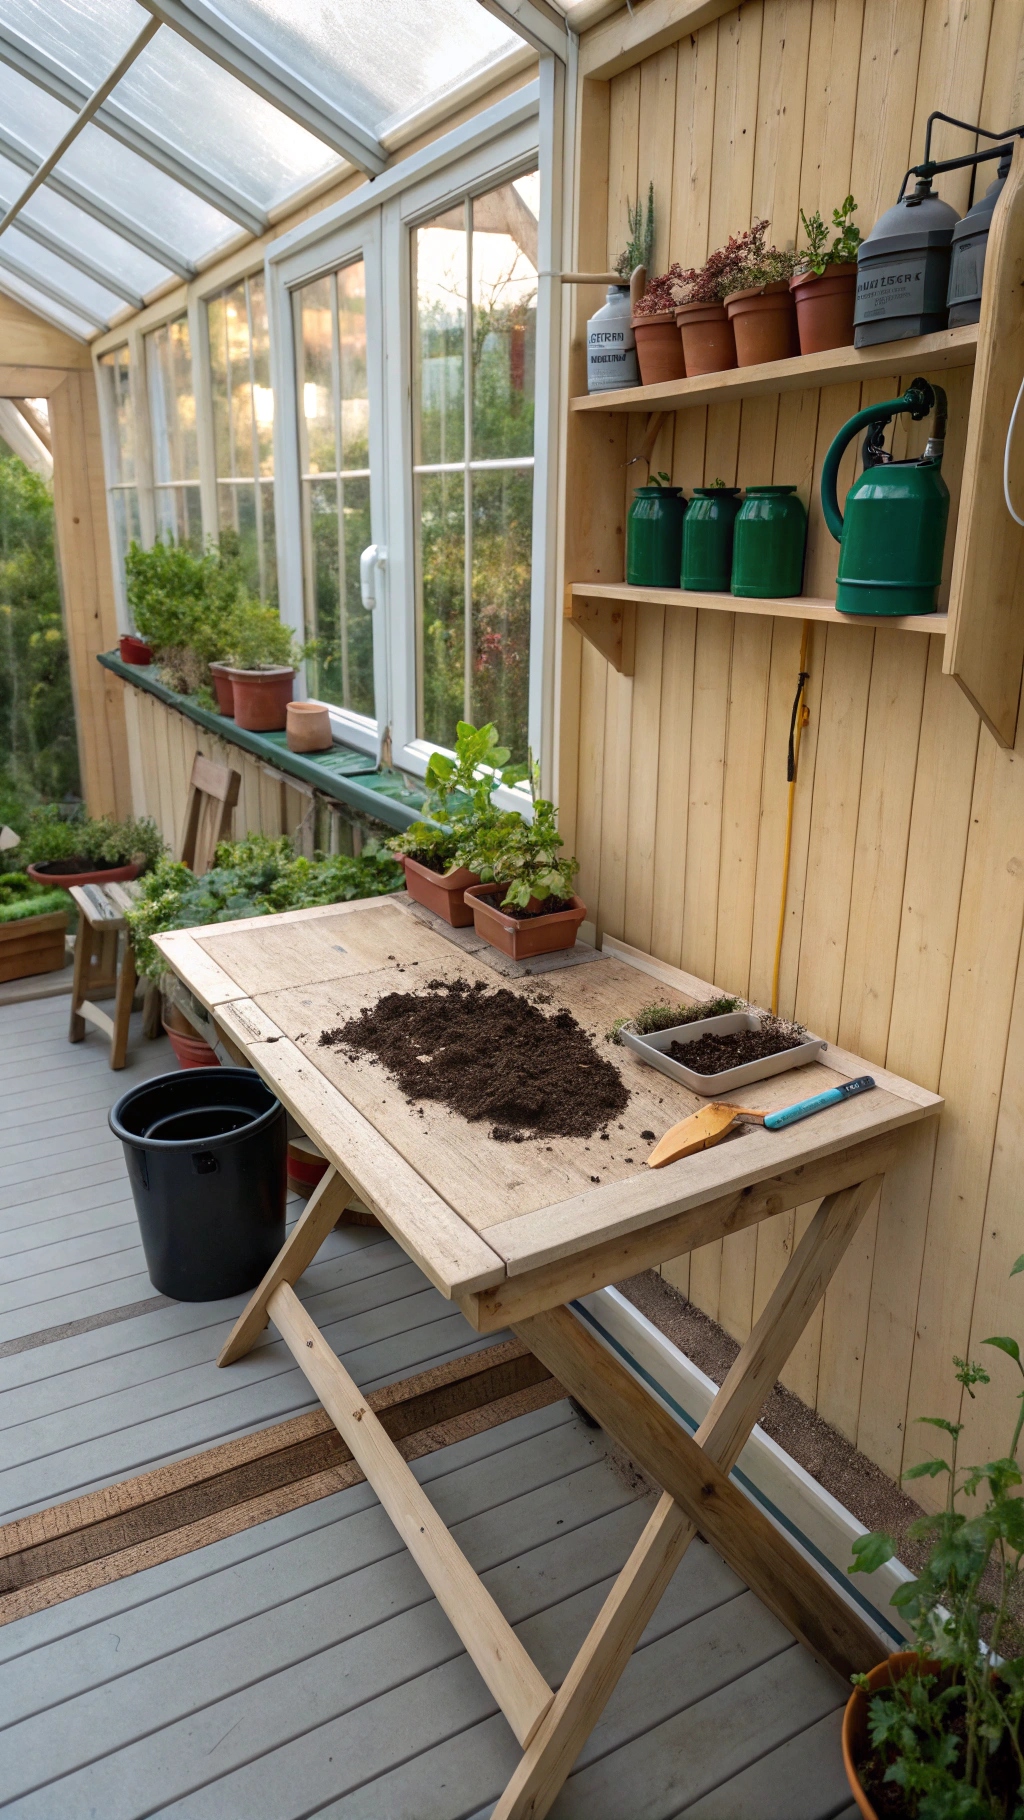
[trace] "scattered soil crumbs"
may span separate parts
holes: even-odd
[[[505,1142],[540,1136],[589,1137],[626,1108],[630,1095],[613,1064],[599,1055],[590,1037],[564,1007],[548,1016],[531,1000],[506,988],[490,991],[483,982],[431,980],[420,993],[389,993],[342,1026],[321,1032],[319,1046],[375,1058],[390,1072],[409,1099],[439,1101],[472,1122],[491,1122],[490,1137]]]
[[[690,1042],[672,1042],[670,1049],[671,1057],[697,1073],[713,1075],[743,1064],[758,1060],[798,1047],[806,1038],[803,1029],[766,1017],[760,1030],[720,1034],[709,1032]]]

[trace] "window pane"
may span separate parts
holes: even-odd
[[[464,452],[464,363],[467,283],[467,242],[464,205],[460,204],[414,233],[416,310],[415,323],[415,426],[414,461],[429,464],[461,460]]]
[[[365,264],[359,259],[337,273],[339,362],[341,417],[341,464],[343,470],[366,469],[369,464],[369,404],[367,378]]]
[[[114,490],[111,499],[116,560],[122,575],[129,544],[141,541],[141,535],[137,494],[134,487]]]
[[[253,386],[253,405],[259,474],[269,479],[273,474],[273,444],[274,398],[270,372],[270,347],[264,276],[260,274],[248,279]]]
[[[197,555],[203,549],[200,492],[198,485],[168,488],[156,487],[155,493],[156,533],[163,540],[188,545]]]
[[[216,472],[218,483],[218,522],[222,535],[227,532],[237,545],[242,560],[246,584],[252,593],[276,602],[277,589],[272,520],[272,475],[273,396],[269,375],[269,358],[263,279],[243,280],[208,303],[208,315]],[[264,479],[258,486],[254,480],[257,470]]]
[[[478,459],[533,454],[533,407],[536,337],[537,263],[537,221],[517,187],[510,183],[473,201],[472,273],[473,277],[473,458]]]
[[[419,573],[421,646],[420,671],[422,696],[418,735],[446,747],[454,747],[457,722],[464,717],[464,616],[465,580],[464,485],[462,474],[422,475],[417,478],[415,510],[419,531]]]
[[[249,336],[245,285],[244,281],[208,304],[216,470],[218,479],[253,476],[253,445],[252,394],[249,365]]]
[[[302,408],[300,420],[302,435],[301,463],[304,474],[333,473],[337,467],[334,410],[332,299],[333,278],[325,277],[298,291],[298,341],[300,366],[299,378]]]
[[[112,484],[134,482],[136,477],[135,462],[135,427],[130,388],[130,350],[126,346],[101,356],[99,363],[114,469],[109,478]]]
[[[472,473],[473,579],[473,641],[469,718],[477,725],[494,721],[517,762],[527,759],[530,626],[531,547],[533,478],[532,469]]]
[[[147,364],[153,445],[154,476],[156,481],[190,481],[199,479],[195,402],[193,391],[189,332],[187,318],[183,316],[154,331],[146,337]]]

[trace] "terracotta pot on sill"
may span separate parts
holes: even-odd
[[[688,303],[677,308],[675,316],[680,333],[684,356],[686,377],[693,377],[733,368],[737,366],[736,346],[732,328],[724,303]]]
[[[297,753],[325,751],[334,745],[329,710],[324,704],[312,701],[291,702],[287,703],[286,716],[287,746],[290,750]]]
[[[789,282],[795,303],[801,354],[806,355],[853,344],[857,270],[856,261],[829,265],[821,276],[810,273],[795,275]]]
[[[229,667],[224,662],[214,662],[209,665],[217,704],[217,710],[222,716],[234,718],[234,694]]]
[[[464,867],[454,868],[443,874],[434,871],[407,855],[398,855],[406,875],[406,886],[412,898],[454,927],[470,927],[474,920],[472,908],[464,901],[465,888],[479,884],[479,875]]]
[[[117,867],[87,869],[77,872],[60,872],[47,870],[47,867],[66,864],[60,860],[27,865],[26,874],[36,883],[53,889],[58,887],[69,890],[74,886],[93,884],[107,885],[132,881],[138,877],[143,869],[141,861]]]
[[[843,1761],[850,1789],[863,1820],[878,1820],[877,1811],[869,1799],[860,1781],[858,1766],[867,1753],[869,1743],[868,1730],[869,1695],[858,1689],[851,1694],[844,1712],[841,1737]],[[869,1693],[875,1693],[901,1677],[919,1661],[919,1653],[913,1649],[893,1653],[868,1673]],[[939,1673],[939,1665],[930,1663],[925,1667]]]
[[[724,301],[734,333],[738,365],[742,368],[794,357],[800,354],[795,305],[787,279],[764,286],[732,292]]]
[[[242,729],[261,732],[285,730],[287,721],[287,707],[292,698],[295,670],[290,666],[269,666],[264,669],[247,670],[227,665],[227,673],[232,683],[236,724]]]
[[[119,637],[119,654],[122,662],[132,665],[143,666],[152,664],[154,655],[152,648],[146,641],[132,633],[124,633]]]
[[[574,894],[570,909],[520,918],[511,916],[491,900],[505,896],[504,889],[493,884],[480,884],[468,888],[465,895],[467,904],[471,905],[476,933],[514,960],[523,960],[543,954],[568,949],[575,945],[579,928],[587,913],[584,902]],[[532,899],[530,908],[542,908]]]
[[[644,315],[633,314],[632,320],[642,385],[649,385],[682,379],[687,373],[680,331],[676,323],[676,311],[672,310]]]
[[[181,1068],[211,1067],[220,1066],[219,1058],[211,1045],[197,1033],[193,1026],[175,1004],[165,1000],[162,1019],[162,1025]]]

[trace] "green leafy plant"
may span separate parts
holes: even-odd
[[[656,1001],[642,1008],[631,1017],[621,1017],[615,1020],[607,1034],[610,1041],[621,1043],[621,1032],[625,1027],[642,1036],[711,1017],[723,1015],[744,1009],[744,1000],[727,996],[714,996],[706,1000],[687,1007],[670,1006],[662,1001]]]
[[[51,486],[0,445],[0,821],[22,832],[21,820],[29,808],[40,801],[78,795],[80,789],[75,716],[54,539],[54,510]],[[8,863],[0,853],[0,870]]]
[[[297,667],[315,648],[311,645],[300,645],[292,629],[282,622],[275,608],[246,597],[236,601],[224,623],[223,652],[227,661],[239,669],[252,670],[284,666]]]
[[[199,557],[183,545],[158,540],[148,552],[133,541],[125,558],[126,597],[136,631],[153,646],[157,655],[188,650],[204,665],[223,654],[225,648],[226,624],[244,591],[240,562],[228,547],[212,547]]]
[[[461,855],[483,836],[484,831],[502,823],[504,816],[519,821],[516,811],[501,811],[492,804],[493,790],[499,785],[512,786],[528,776],[528,766],[521,764],[509,765],[510,750],[499,743],[499,733],[491,722],[478,728],[465,721],[458,721],[454,756],[437,751],[432,753],[426,772],[428,819],[420,819],[387,843],[392,852],[408,855],[440,872],[449,871],[453,865],[469,864]]]
[[[534,803],[532,822],[528,823],[512,811],[478,832],[463,862],[480,875],[482,882],[505,886],[502,907],[526,909],[534,902],[571,900],[579,861],[561,856],[562,839],[557,830],[557,811],[553,803],[542,798]]]
[[[624,281],[628,281],[634,269],[639,266],[649,268],[652,262],[655,226],[654,215],[654,186],[652,180],[649,185],[646,207],[646,215],[639,194],[634,208],[627,198],[627,220],[629,235],[626,247],[617,260],[615,270]]]
[[[61,911],[69,911],[72,907],[72,901],[63,889],[48,889],[35,883],[23,873],[11,872],[0,877],[0,926],[33,916]]]
[[[797,258],[795,252],[764,245],[768,221],[754,222],[733,280],[724,296],[738,290],[761,288],[773,283],[788,280],[796,270]]]
[[[317,855],[312,859],[295,855],[290,840],[252,836],[240,842],[218,845],[215,866],[199,879],[182,863],[164,859],[143,881],[137,900],[126,915],[133,932],[138,969],[152,979],[158,979],[166,965],[152,941],[153,935],[177,929],[386,894],[403,888],[403,872],[385,849],[367,844],[359,857]]]
[[[30,812],[24,837],[18,850],[19,860],[38,865],[80,857],[94,865],[120,867],[141,860],[148,871],[165,853],[164,842],[152,818],[127,818],[119,822],[109,817],[91,819],[76,813],[68,814],[58,805],[47,805]]]
[[[910,1623],[917,1649],[917,1665],[888,1688],[869,1696],[870,1774],[902,1789],[907,1813],[919,1820],[1019,1820],[1024,1813],[1024,1755],[1019,1734],[1024,1705],[1024,1654],[1004,1659],[1024,1555],[1024,1501],[1018,1491],[1024,1481],[1017,1457],[1024,1420],[1023,1389],[1007,1454],[978,1466],[962,1467],[957,1457],[964,1424],[939,1417],[918,1418],[947,1437],[948,1455],[928,1459],[906,1470],[905,1479],[946,1478],[947,1495],[943,1511],[917,1520],[909,1535],[929,1544],[924,1568],[916,1579],[897,1588],[892,1601]],[[894,1540],[877,1531],[855,1541],[850,1572],[875,1572],[897,1552]],[[980,1364],[954,1359],[956,1381],[970,1399],[990,1375]],[[1024,1378],[1024,1362],[1016,1339],[995,1335],[983,1342],[1011,1359]],[[1014,1264],[1011,1277],[1024,1270],[1023,1256]],[[854,1677],[855,1684],[868,1693],[866,1677]]]
[[[800,216],[808,246],[797,257],[797,270],[821,276],[831,264],[855,262],[861,239],[860,231],[850,218],[857,210],[857,205],[851,193],[832,213],[833,239],[829,242],[830,229],[817,210],[808,218],[802,209]]]
[[[751,228],[740,235],[730,237],[726,245],[712,252],[702,268],[690,268],[682,272],[671,288],[672,299],[678,305],[721,302],[726,294],[742,287],[744,281],[741,275],[753,261],[763,255],[765,232],[769,224],[766,218],[752,224]]]
[[[671,488],[673,484],[670,475],[663,471],[660,471],[656,474],[649,475],[648,485],[657,487],[660,489]]]

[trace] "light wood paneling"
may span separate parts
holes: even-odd
[[[816,628],[813,635],[781,970],[781,1011],[947,1097],[937,1134],[922,1130],[892,1173],[784,1377],[892,1475],[921,1455],[919,1414],[961,1415],[950,1363],[992,1332],[1019,1332],[1020,1297],[1006,1274],[1024,1244],[1016,1187],[1024,1160],[1024,988],[1017,976],[1024,915],[1024,755],[1000,749],[942,664],[942,644],[889,630]],[[585,89],[592,118],[609,113],[579,169],[578,215],[594,256],[615,256],[622,239],[624,188],[656,179],[657,265],[694,263],[764,212],[777,245],[793,244],[800,207],[828,214],[852,187],[863,233],[893,201],[933,107],[1000,125],[1024,106],[1021,7],[1003,0],[757,0],[732,12],[696,13],[693,35],[657,36],[652,55]],[[786,745],[798,667],[800,624],[642,605],[637,610],[637,673],[624,680],[584,645],[573,707],[577,752],[562,757],[573,783],[581,888],[598,928],[767,1004],[776,941],[786,807]],[[715,477],[795,483],[810,509],[806,591],[833,597],[837,554],[817,504],[821,465],[832,436],[861,404],[896,394],[914,374],[887,377],[676,413],[672,477],[687,488]],[[813,1203],[667,1265],[663,1273],[742,1340],[761,1311],[816,1208]],[[594,413],[570,428],[570,498],[621,498],[627,432],[614,444],[614,416]],[[942,598],[948,591],[972,371],[943,373],[951,414],[944,470],[953,497]],[[964,1412],[972,1454],[1002,1446],[1017,1384],[996,1363],[992,1387]],[[602,531],[584,577],[606,576],[615,549]],[[936,187],[962,210],[967,187],[956,173]],[[918,452],[925,425],[899,432],[899,452]],[[848,452],[839,493],[852,483],[858,457]],[[583,67],[602,67],[584,37]],[[626,35],[643,35],[640,10]]]

